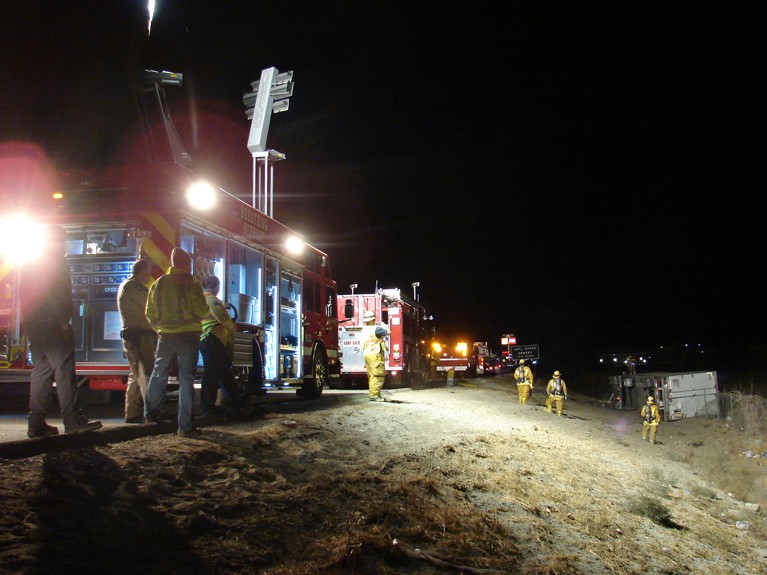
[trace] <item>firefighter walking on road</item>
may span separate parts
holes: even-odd
[[[642,439],[656,445],[656,435],[660,420],[659,410],[652,396],[647,398],[647,404],[642,407],[641,414],[643,421]]]
[[[385,365],[385,337],[390,334],[386,329],[381,326],[376,325],[376,320],[375,313],[371,311],[364,312],[363,320],[365,324],[361,332],[364,349],[364,357],[369,383],[369,401],[378,402],[386,401],[381,396],[381,392],[386,374]]]
[[[563,402],[567,397],[567,388],[565,382],[561,378],[561,374],[558,370],[553,373],[552,379],[548,382],[547,389],[546,411],[552,413],[552,404],[556,403],[557,415],[561,417],[563,406]]]
[[[531,369],[526,364],[525,360],[521,358],[519,365],[515,371],[515,376],[519,397],[519,404],[526,404],[530,392],[533,388],[533,377]]]

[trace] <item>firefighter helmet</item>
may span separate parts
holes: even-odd
[[[363,316],[363,320],[364,322],[375,321],[376,317],[375,318],[375,313],[372,311],[366,311]]]
[[[654,403],[654,398],[651,396],[650,395],[647,399],[647,403],[650,404]]]
[[[519,365],[523,365],[525,364],[525,360],[524,359],[520,359],[522,360],[519,360]]]
[[[557,369],[553,374],[553,377],[558,378],[562,375],[561,374]]]

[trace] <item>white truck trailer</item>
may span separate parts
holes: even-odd
[[[698,416],[719,416],[719,395],[716,371],[703,371],[701,372],[662,372],[627,374],[610,377],[610,383],[613,389],[613,400],[615,408],[626,410],[640,409],[646,402],[648,396],[653,396],[658,406],[663,420],[671,421]]]

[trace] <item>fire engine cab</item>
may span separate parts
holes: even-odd
[[[425,348],[422,336],[425,314],[424,307],[395,288],[393,289],[381,289],[371,294],[338,295],[339,324],[338,331],[341,381],[366,386],[367,378],[361,336],[364,312],[373,311],[376,316],[376,322],[382,324],[391,333],[386,339],[386,358],[387,382],[390,386],[409,385],[425,381],[428,377],[429,365],[425,355]]]

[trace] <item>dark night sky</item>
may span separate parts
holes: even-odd
[[[762,273],[764,245],[765,19],[759,2],[475,2],[448,9],[444,2],[366,2],[281,3],[185,0],[159,0],[151,38],[132,54],[130,22],[145,2],[85,1],[66,10],[51,2],[6,0],[0,9],[2,60],[0,103],[2,139],[25,139],[40,144],[58,167],[119,159],[130,132],[128,76],[138,65],[185,73],[185,87],[170,94],[175,122],[199,173],[233,193],[250,194],[251,163],[241,97],[265,67],[294,71],[296,87],[289,112],[273,116],[268,145],[289,157],[277,167],[275,215],[330,255],[341,293],[356,282],[362,291],[398,286],[412,295],[411,282],[419,281],[422,302],[434,316],[438,334],[486,340],[498,350],[502,333],[515,333],[520,343],[539,343],[542,356],[567,361],[597,349],[682,342],[723,343],[767,341]]]

